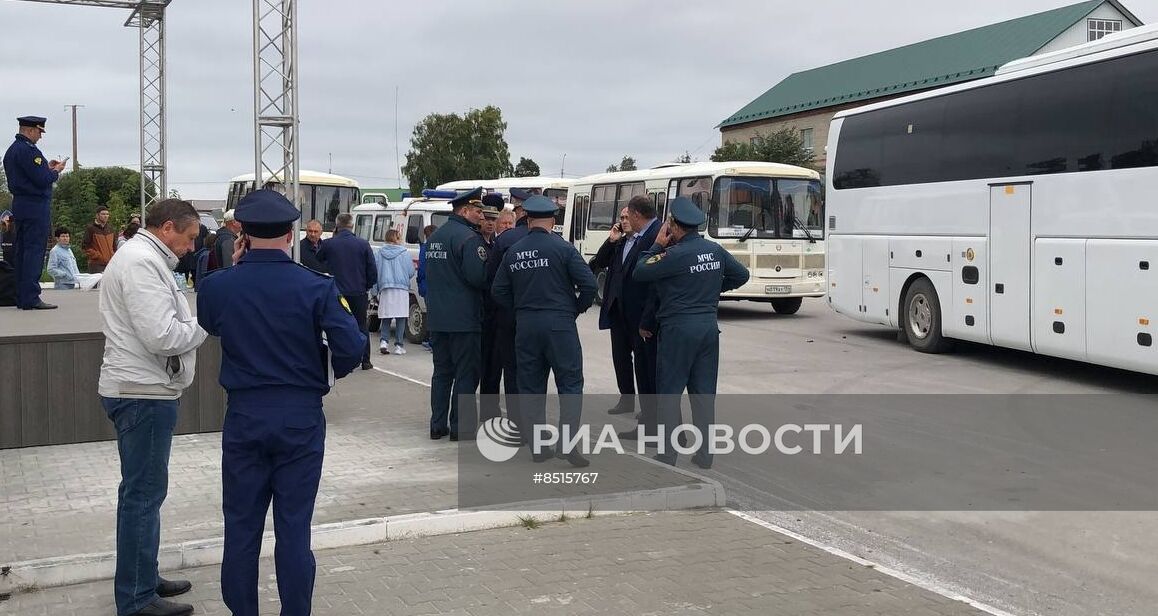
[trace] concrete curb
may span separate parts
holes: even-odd
[[[312,549],[319,550],[379,543],[410,538],[452,534],[520,525],[526,517],[545,522],[558,520],[560,516],[615,515],[648,511],[680,510],[726,506],[724,487],[717,481],[638,456],[642,459],[695,479],[699,483],[648,490],[584,497],[542,500],[508,504],[504,510],[448,510],[346,521],[313,526]],[[0,568],[0,596],[38,589],[112,579],[115,571],[115,552],[89,553],[17,562]],[[216,565],[222,563],[223,537],[160,546],[158,561],[161,571]],[[262,556],[273,556],[273,532],[269,530],[263,538]]]

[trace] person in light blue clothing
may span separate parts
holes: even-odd
[[[395,229],[390,229],[386,235],[386,244],[377,249],[374,254],[378,278],[376,285],[370,290],[378,299],[377,311],[380,322],[380,354],[391,354],[390,342],[390,319],[394,320],[395,345],[392,352],[398,355],[405,354],[404,337],[407,327],[409,312],[409,297],[410,281],[415,275],[415,266],[408,250],[402,243],[401,233]]]
[[[54,281],[54,289],[74,289],[78,286],[80,275],[78,265],[70,246],[70,233],[66,227],[58,227],[55,231],[55,236],[58,244],[50,251],[47,268]]]

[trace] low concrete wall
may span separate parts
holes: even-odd
[[[70,308],[80,308],[62,301],[58,311],[17,311],[11,308],[0,309],[0,381],[0,449],[114,439],[115,432],[100,403],[97,388],[104,341],[95,312],[95,294],[79,294],[68,298],[80,299],[86,310],[78,310],[73,319],[69,317]],[[220,342],[211,336],[198,351],[195,381],[182,397],[177,427],[177,433],[213,432],[222,428],[226,401],[225,392],[217,382],[220,366]],[[59,295],[47,301],[61,301]]]

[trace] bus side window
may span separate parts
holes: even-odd
[[[423,227],[423,218],[421,214],[411,214],[409,217],[406,232],[406,244],[422,244],[421,234]]]
[[[653,198],[656,215],[661,221],[663,220],[666,212],[667,202],[666,194],[663,192],[653,193]]]
[[[357,236],[367,240],[370,240],[371,215],[367,214],[361,214],[356,217],[354,232]]]
[[[375,219],[372,238],[374,242],[386,242],[385,238],[387,231],[390,227],[391,217],[388,215],[377,215]]]

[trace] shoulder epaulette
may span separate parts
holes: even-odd
[[[332,278],[332,274],[327,273],[318,271],[307,266],[299,262],[295,262],[295,266],[296,265],[305,270],[319,276],[328,278]]]

